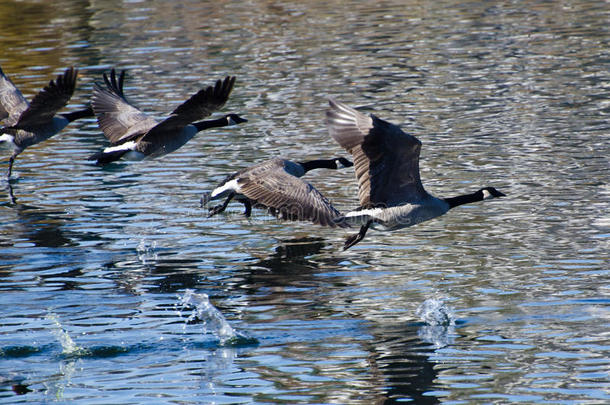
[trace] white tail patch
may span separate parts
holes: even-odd
[[[366,224],[370,220],[378,218],[379,214],[380,214],[384,211],[379,208],[374,208],[370,209],[365,209],[348,212],[344,216],[340,218],[340,222],[344,222],[351,226],[360,226]]]
[[[111,153],[116,151],[129,150],[135,150],[136,146],[137,145],[135,141],[129,141],[122,144],[116,146],[108,147],[104,149],[104,153]]]
[[[4,142],[14,145],[14,141],[15,137],[13,135],[9,134],[3,134],[1,135],[0,136],[0,142]]]
[[[365,209],[354,211],[349,212],[345,215],[347,218],[352,217],[359,217],[361,216],[377,218],[383,211],[383,209],[379,208],[371,208],[369,209]]]
[[[231,192],[240,193],[240,188],[237,179],[233,179],[229,181],[213,190],[210,196],[210,199],[216,199],[221,198],[225,196]]]

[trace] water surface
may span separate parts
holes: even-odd
[[[80,67],[80,82],[69,109],[87,104],[93,83],[112,67],[127,69],[125,92],[134,104],[159,119],[196,91],[229,73],[238,77],[236,87],[223,112],[241,113],[249,123],[202,133],[178,151],[157,160],[119,163],[99,169],[86,158],[107,144],[93,120],[83,120],[18,156],[10,185],[4,180],[0,205],[0,399],[7,403],[396,403],[607,403],[610,399],[608,255],[610,235],[609,136],[608,5],[595,1],[505,3],[483,2],[365,2],[181,1],[77,2],[32,3],[0,1],[0,65],[29,98],[68,65]],[[327,229],[304,223],[280,223],[261,211],[245,220],[241,205],[232,203],[226,214],[207,219],[199,197],[234,170],[277,155],[304,160],[346,155],[329,137],[323,120],[327,97],[333,97],[400,125],[422,141],[421,174],[428,192],[446,197],[493,185],[508,195],[505,199],[459,207],[439,219],[393,233],[369,232],[365,241],[342,253],[342,242],[351,231]],[[313,173],[306,177],[342,211],[357,207],[357,190],[352,170]],[[3,149],[2,171],[10,152]],[[231,329],[239,339],[225,339]]]

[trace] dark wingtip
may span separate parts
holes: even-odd
[[[63,74],[57,77],[57,84],[60,88],[64,86],[68,88],[73,91],[76,85],[77,78],[78,74],[78,70],[72,66],[65,70]]]
[[[214,93],[221,96],[228,98],[233,89],[236,80],[236,76],[226,76],[224,80],[218,80],[215,87]]]
[[[116,69],[112,68],[110,72],[110,77],[104,71],[103,75],[103,79],[106,86],[109,90],[119,96],[124,98],[123,87],[125,75],[126,71],[122,69],[117,80]],[[96,84],[97,88],[101,90],[101,86]]]

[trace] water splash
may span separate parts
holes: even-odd
[[[158,257],[156,250],[157,244],[156,240],[151,242],[153,243],[148,243],[145,238],[142,238],[137,246],[138,260],[144,265],[157,261]]]
[[[50,312],[46,315],[45,319],[52,322],[51,334],[58,340],[62,347],[62,355],[67,356],[82,356],[87,354],[87,350],[78,346],[73,340],[68,333],[63,327],[60,322],[56,314]]]
[[[237,333],[231,326],[221,312],[210,303],[208,295],[203,293],[199,294],[190,289],[187,289],[179,302],[182,308],[192,308],[190,314],[187,318],[184,327],[195,322],[202,322],[204,333],[210,333],[218,336],[220,340],[221,345],[234,345],[250,343],[254,340]],[[182,311],[178,313],[182,316]]]
[[[416,315],[419,316],[422,321],[431,326],[455,326],[455,317],[453,308],[445,303],[445,299],[432,298],[424,301],[416,310]]]
[[[425,342],[432,344],[437,348],[444,347],[453,343],[455,335],[455,318],[454,309],[445,303],[445,299],[432,298],[424,301],[416,310],[416,314],[425,324],[418,331],[418,336]]]

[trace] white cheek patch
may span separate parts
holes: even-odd
[[[483,190],[483,198],[484,200],[494,198],[494,196],[487,190]]]

